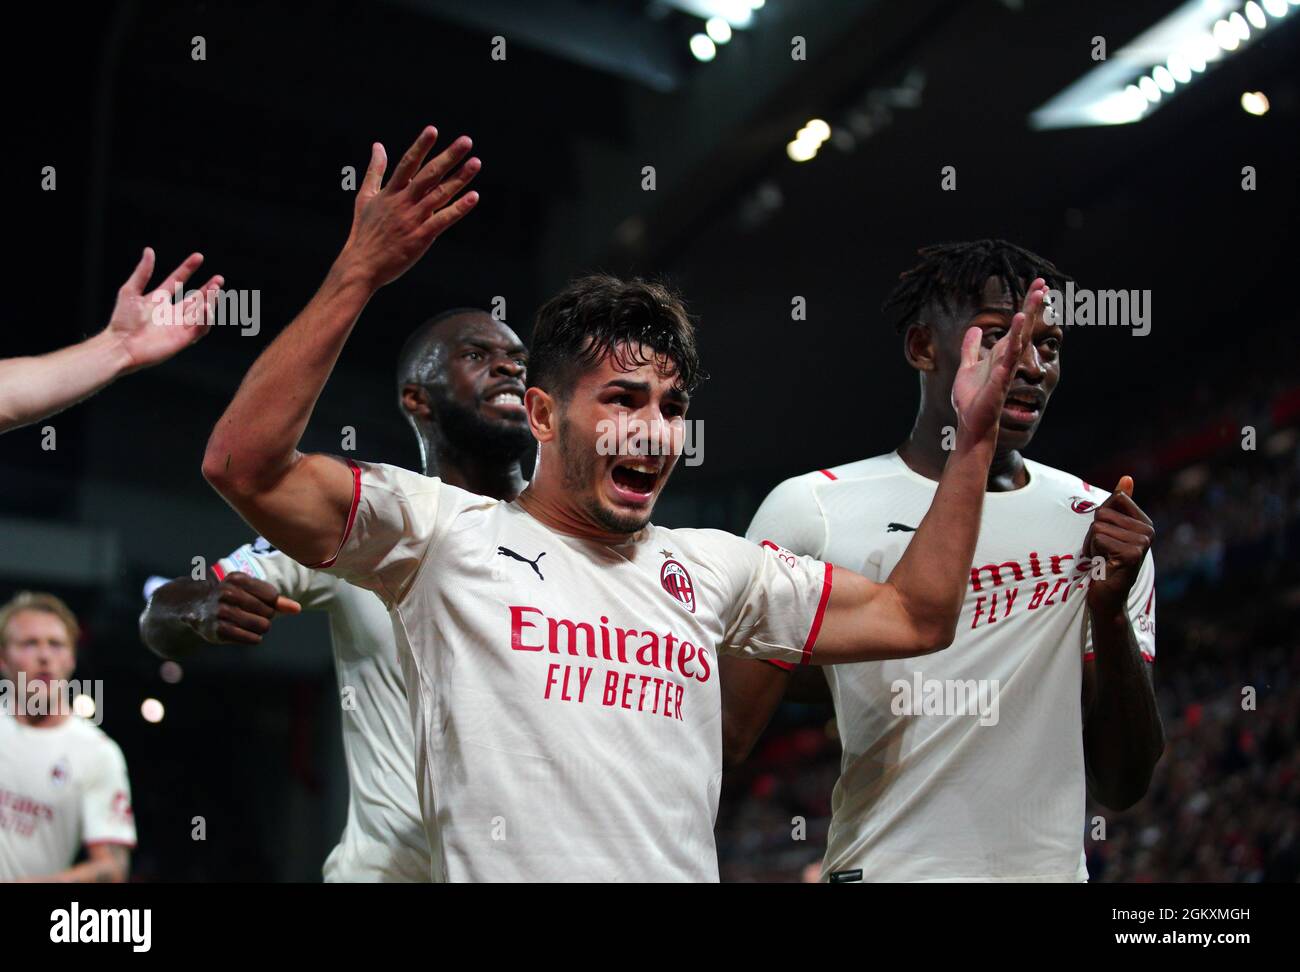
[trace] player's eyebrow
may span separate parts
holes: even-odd
[[[470,347],[489,352],[500,350],[507,354],[527,354],[527,348],[521,344],[505,345],[482,339],[475,339],[471,338],[463,342],[463,346]]]
[[[602,387],[607,388],[618,388],[629,391],[645,392],[649,392],[649,383],[644,381],[635,381],[627,379],[611,379]]]
[[[617,388],[628,391],[649,394],[650,386],[647,381],[636,381],[628,379],[610,379],[601,389]],[[690,399],[688,394],[680,388],[674,386],[665,392],[665,397],[670,398],[683,404],[688,404]]]
[[[984,314],[995,314],[1005,316],[1014,316],[1014,312],[1009,305],[1001,305],[999,306],[981,306],[976,308],[972,317],[977,317]]]

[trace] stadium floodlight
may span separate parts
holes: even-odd
[[[1262,116],[1268,112],[1270,106],[1266,95],[1262,91],[1244,92],[1241,97],[1241,104],[1243,109],[1251,115]]]
[[[814,158],[818,150],[818,145],[810,140],[797,138],[787,144],[787,154],[792,161],[799,162],[806,162]]]
[[[716,47],[713,41],[707,35],[697,33],[691,37],[689,44],[692,53],[696,59],[702,62],[712,61],[716,55]]]
[[[796,134],[795,139],[787,144],[787,154],[794,162],[806,162],[815,157],[824,142],[831,137],[832,132],[828,123],[819,118],[813,118],[802,127]]]
[[[1190,0],[1119,50],[1111,53],[1093,69],[1031,113],[1030,125],[1038,130],[1133,123],[1145,117],[1197,80],[1212,64],[1239,53],[1287,19],[1300,19],[1292,15],[1300,0],[1248,0]]]

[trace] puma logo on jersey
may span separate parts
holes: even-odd
[[[887,532],[899,532],[903,531],[910,532],[914,532],[918,528],[895,522],[890,522],[887,527]]]
[[[503,546],[498,546],[498,554],[503,555],[527,564],[534,570],[539,578],[544,581],[544,577],[538,565],[538,561],[545,555],[545,552],[540,553],[537,557],[531,560]]]

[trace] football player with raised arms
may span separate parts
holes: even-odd
[[[1023,457],[1061,377],[1063,328],[1048,315],[1034,318],[1002,409],[978,538],[953,646],[937,656],[826,668],[843,752],[822,876],[827,881],[1084,881],[1085,785],[1104,806],[1124,810],[1143,796],[1164,743],[1151,674],[1155,651],[1153,525],[1134,500],[1133,479],[1125,475],[1110,495],[1067,473]],[[962,343],[975,328],[988,349],[1011,330],[1018,301],[1042,279],[1059,292],[1066,278],[1049,261],[1000,239],[926,247],[885,304],[903,336],[904,358],[919,375],[920,402],[912,431],[894,452],[795,477],[775,487],[755,516],[747,535],[884,579],[908,556],[920,537],[916,529],[956,454],[944,449],[945,432],[958,423],[951,397],[961,375]],[[723,676],[729,761],[744,758],[791,677],[773,664],[726,659]],[[811,673],[795,686],[807,700]]]
[[[428,161],[437,131],[426,127],[383,185],[386,155],[377,143],[357,200],[352,231],[321,295],[255,362],[209,440],[202,470],[211,483],[252,526],[288,555],[377,592],[390,611],[408,687],[423,809],[437,877],[448,880],[717,880],[713,830],[722,766],[719,652],[827,665],[940,651],[952,640],[969,571],[1004,399],[1030,318],[1040,316],[1045,285],[1035,280],[1001,340],[982,350],[978,328],[967,335],[952,392],[957,417],[954,449],[908,551],[884,582],[715,530],[663,529],[649,519],[677,458],[663,444],[678,442],[699,368],[693,325],[679,301],[663,286],[602,276],[578,279],[540,308],[532,337],[526,410],[540,452],[534,478],[514,502],[501,502],[398,468],[298,452],[297,445],[321,390],[372,292],[403,273],[479,201],[476,193],[459,193],[479,169],[464,136]],[[603,449],[604,432],[621,419],[638,419],[654,432],[634,449]]]

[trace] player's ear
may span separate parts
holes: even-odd
[[[931,325],[917,321],[909,325],[905,332],[903,341],[905,358],[914,369],[924,372],[932,372],[937,370],[937,352],[934,329]]]
[[[550,441],[558,435],[559,415],[559,402],[537,386],[527,387],[525,394],[524,403],[533,437],[540,443]]]
[[[431,419],[432,411],[427,391],[422,386],[412,383],[406,383],[401,390],[401,404],[404,411],[413,416],[427,421]]]

